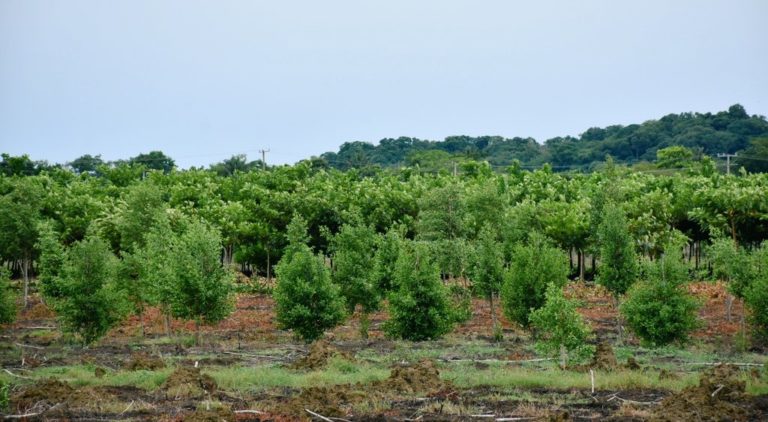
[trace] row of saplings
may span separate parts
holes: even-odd
[[[441,279],[434,252],[427,242],[411,241],[394,231],[377,238],[370,227],[346,224],[331,240],[333,264],[330,270],[322,256],[315,255],[309,246],[305,223],[297,216],[288,227],[289,247],[276,269],[278,281],[273,294],[277,304],[277,320],[283,328],[292,329],[297,336],[308,341],[321,337],[324,331],[341,323],[350,312],[360,309],[361,335],[366,338],[370,313],[379,309],[387,298],[389,318],[383,326],[390,337],[419,341],[437,338],[450,331],[453,325],[469,314],[450,292]],[[504,313],[511,320],[533,331],[540,352],[559,356],[564,367],[569,357],[588,358],[594,350],[587,342],[590,331],[577,310],[578,303],[562,294],[569,270],[565,254],[535,232],[513,248],[510,262],[505,263],[496,231],[486,225],[477,240],[471,271],[472,289],[490,301],[494,337],[501,339],[501,329],[495,317],[494,299],[500,297]],[[597,281],[612,293],[621,311],[619,317],[645,344],[657,346],[686,341],[690,333],[700,325],[697,316],[700,303],[688,292],[689,268],[682,255],[684,237],[679,234],[656,260],[640,262],[623,212],[619,206],[607,207],[598,235],[601,266]],[[751,252],[737,248],[730,239],[716,241],[710,250],[717,275],[728,279],[730,292],[746,301],[758,334],[763,335],[768,331],[768,247],[764,245]]]
[[[173,213],[163,213],[133,246],[116,255],[98,233],[89,233],[84,240],[63,248],[54,229],[44,223],[40,228],[39,280],[44,299],[56,311],[65,330],[77,334],[85,344],[93,342],[132,312],[141,315],[148,305],[159,306],[168,321],[172,317],[196,321],[197,325],[217,323],[231,314],[233,277],[220,263],[221,240],[217,232],[201,222]],[[274,293],[278,323],[306,341],[315,340],[359,307],[363,337],[367,335],[370,313],[379,309],[386,298],[390,317],[384,328],[389,336],[413,340],[434,339],[450,331],[453,325],[470,314],[466,300],[459,304],[440,278],[435,251],[428,242],[411,241],[394,229],[379,237],[372,228],[352,221],[329,237],[332,267],[309,247],[305,220],[295,216],[287,231],[289,243],[276,269],[278,280]],[[576,311],[577,304],[562,294],[568,271],[566,255],[535,232],[514,247],[506,263],[496,230],[486,225],[475,244],[471,268],[472,290],[488,299],[492,308],[494,337],[502,334],[493,310],[498,297],[508,319],[533,329],[542,350],[563,356],[589,354],[587,327]],[[601,249],[598,281],[614,294],[627,325],[645,343],[659,345],[684,340],[697,325],[697,302],[687,293],[688,269],[681,256],[682,244],[671,242],[657,261],[640,263],[621,207],[608,206],[597,234]],[[719,240],[709,249],[717,275],[728,280],[731,293],[743,299],[752,312],[753,326],[764,335],[768,330],[768,246],[749,252],[728,240]],[[0,298],[0,316],[8,321],[16,312],[5,287]]]

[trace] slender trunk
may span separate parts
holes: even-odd
[[[501,340],[497,338],[500,333],[497,317],[495,310],[494,298],[495,292],[491,292],[489,299],[489,301],[492,323],[492,337],[497,340]]]
[[[200,346],[200,323],[199,319],[195,319],[195,344],[196,346]]]
[[[366,341],[369,337],[368,332],[370,325],[370,317],[368,312],[364,310],[361,310],[360,317],[360,334],[362,339]]]
[[[23,309],[27,309],[29,305],[29,299],[28,301],[29,293],[29,274],[30,258],[24,257],[21,264],[21,270],[23,278]]]
[[[579,278],[582,283],[585,281],[585,259],[584,252],[580,249],[578,250],[579,270]]]
[[[573,248],[570,248],[569,250],[570,268],[571,272],[573,272],[574,263],[573,256]]]
[[[726,297],[726,311],[727,321],[730,322],[732,321],[732,309],[734,300],[734,296],[733,295],[729,293]]]
[[[171,336],[171,325],[170,316],[167,310],[163,312],[163,320],[165,335],[169,337]]]
[[[593,280],[594,278],[594,274],[596,274],[596,258],[594,254],[592,255],[591,256],[591,268],[593,276]]]
[[[270,251],[271,250],[267,249],[267,267],[266,271],[267,277],[267,282],[270,283],[271,283],[271,272],[270,255]]]
[[[617,325],[617,345],[622,345],[623,343],[623,336],[621,320],[621,314],[619,311],[619,300],[618,296],[614,296],[614,300],[615,306],[617,313],[616,321]]]
[[[738,247],[738,244],[736,232],[735,219],[733,218],[732,217],[730,223],[731,229],[731,233],[733,242],[735,247]]]
[[[566,369],[567,365],[568,357],[567,349],[566,349],[565,345],[560,345],[560,363],[561,369]]]

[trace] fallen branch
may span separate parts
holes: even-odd
[[[59,403],[49,408],[39,412],[23,414],[19,415],[5,415],[4,418],[5,420],[24,419],[39,416],[45,413],[53,410],[57,408],[63,404]]]
[[[726,385],[719,385],[717,389],[711,394],[711,397],[714,398],[716,394],[722,390],[725,386]]]
[[[470,417],[477,418],[494,418],[495,416],[495,414],[477,414],[475,415],[470,415]]]
[[[660,403],[659,401],[649,402],[643,402],[626,399],[624,399],[615,394],[614,393],[611,397],[606,400],[607,401],[613,401],[615,398],[623,403],[630,403],[628,404],[647,406],[656,405]]]
[[[446,362],[498,362],[511,364],[518,363],[528,363],[539,362],[550,361],[557,360],[554,358],[542,358],[523,360],[513,360],[491,359],[452,359],[440,358],[441,361]]]
[[[264,414],[265,412],[260,411],[256,410],[237,410],[233,412],[236,414]]]
[[[119,414],[117,415],[123,415],[125,413],[134,405],[135,401],[132,400],[128,407]]]
[[[530,417],[511,417],[509,418],[498,418],[494,420],[497,422],[505,422],[520,421],[531,420],[536,418]]]
[[[57,329],[57,327],[43,326],[35,326],[21,327],[21,326],[17,328],[20,329],[45,329],[52,330]]]
[[[754,363],[743,363],[721,362],[694,362],[692,363],[682,363],[685,365],[699,365],[712,366],[723,365],[744,366],[757,366],[762,367],[766,364]]]
[[[4,368],[2,370],[8,374],[14,377],[21,378],[21,379],[34,380],[34,378],[27,377],[15,374],[8,370]]]
[[[331,419],[314,412],[308,409],[305,409],[305,411],[309,413],[311,415],[321,419],[327,422],[333,422],[333,420]]]
[[[14,343],[16,346],[24,348],[29,348],[41,350],[45,349],[44,347],[31,345],[24,344],[18,343]]]

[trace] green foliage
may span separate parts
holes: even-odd
[[[276,318],[280,327],[293,330],[296,336],[308,342],[320,338],[325,331],[339,324],[345,318],[344,301],[337,286],[332,283],[329,270],[325,266],[321,257],[314,255],[309,247],[302,243],[291,243],[288,248],[291,252],[285,254],[276,267],[278,281],[273,293],[276,304]],[[296,242],[306,239],[306,233],[299,232],[303,221],[295,217],[289,228],[289,238]]]
[[[738,165],[742,166],[751,172],[768,172],[768,136],[762,136],[751,139],[748,147],[743,151],[739,155],[736,159]]]
[[[92,235],[81,241],[76,243],[66,252],[64,262],[57,283],[62,295],[53,301],[53,306],[61,321],[64,329],[79,336],[84,344],[89,344],[100,338],[111,328],[122,320],[129,308],[125,295],[115,284],[118,261],[104,241]]]
[[[537,336],[536,348],[542,353],[554,356],[560,355],[562,367],[567,367],[568,353],[579,357],[587,357],[594,351],[586,343],[590,330],[577,310],[575,301],[565,298],[562,292],[562,288],[550,282],[546,291],[546,301],[543,307],[535,310],[529,316],[531,324],[536,330]]]
[[[55,299],[62,296],[61,288],[58,284],[58,278],[65,261],[65,251],[58,239],[58,234],[54,231],[53,226],[51,221],[43,221],[38,226],[38,232],[40,233],[36,247],[40,253],[38,261],[38,280],[41,292],[43,296],[49,299]]]
[[[371,276],[373,279],[377,290],[384,295],[391,291],[396,289],[395,280],[396,263],[399,254],[402,238],[397,229],[392,228],[385,234],[377,238],[377,247],[374,259],[374,265]]]
[[[139,155],[130,159],[128,163],[138,166],[142,166],[148,169],[158,170],[168,174],[175,166],[175,161],[160,151],[150,151],[152,152],[139,154]]]
[[[768,243],[764,242],[761,247],[753,251],[751,258],[751,270],[754,278],[751,283],[744,287],[743,294],[745,304],[750,310],[750,320],[757,334],[764,339],[768,339]]]
[[[119,244],[121,250],[132,252],[144,246],[146,235],[162,216],[166,207],[160,188],[151,184],[145,183],[131,187],[126,191],[125,204],[118,216],[116,225],[120,238]]]
[[[221,237],[216,231],[209,228],[203,223],[197,222],[192,222],[174,245],[170,256],[175,281],[171,309],[175,317],[196,321],[196,323],[215,324],[228,316],[233,309],[231,294],[233,287],[233,274],[223,268],[220,262],[221,244]]]
[[[628,223],[622,209],[614,205],[609,205],[604,210],[602,221],[598,229],[598,240],[600,248],[600,265],[597,282],[603,285],[617,297],[625,293],[636,280],[638,273],[638,265],[632,238],[628,229]]]
[[[480,233],[475,250],[475,261],[471,271],[473,285],[473,289],[478,293],[485,297],[489,297],[500,292],[504,277],[504,266],[501,243],[497,241],[497,234],[491,223],[484,225]]]
[[[0,324],[10,323],[15,320],[17,310],[16,305],[15,295],[10,287],[10,273],[8,269],[4,267],[0,267]]]
[[[713,240],[711,245],[707,250],[707,256],[711,259],[713,275],[718,279],[722,279],[728,281],[728,289],[736,297],[743,298],[746,289],[752,280],[754,275],[749,255],[744,248],[737,248],[731,239],[721,237]]]
[[[676,168],[687,167],[691,165],[693,160],[694,154],[692,150],[683,146],[673,146],[660,149],[656,152],[656,165],[660,168]]]
[[[513,248],[511,266],[507,270],[501,292],[502,305],[506,316],[511,320],[516,322],[525,327],[530,323],[529,316],[531,312],[543,306],[546,300],[545,295],[547,286],[551,283],[560,288],[567,282],[568,268],[567,258],[562,251],[547,244],[545,239],[542,235],[535,233],[530,236],[529,244],[519,244]]]
[[[380,304],[382,292],[378,290],[371,271],[374,266],[374,261],[376,234],[372,228],[367,226],[345,224],[337,234],[332,238],[331,247],[333,254],[333,267],[332,280],[340,287],[341,293],[345,300],[348,312],[352,313],[357,305],[361,305],[363,313],[367,313],[377,310]]]
[[[627,293],[625,302],[621,305],[620,310],[631,330],[646,344],[658,347],[676,342],[683,343],[687,341],[690,333],[698,326],[697,313],[699,305],[696,299],[687,292],[688,270],[682,259],[680,244],[669,244],[665,250],[664,255],[656,261],[648,264],[646,269],[647,279],[635,284]]]
[[[389,297],[389,310],[390,318],[385,325],[385,330],[389,336],[408,340],[419,341],[439,338],[451,330],[455,318],[451,310],[447,289],[442,283],[437,266],[428,259],[430,255],[427,245],[420,243],[410,243],[402,245],[396,266],[395,278],[398,290],[391,293]]]

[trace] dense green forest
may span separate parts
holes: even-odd
[[[372,166],[391,167],[418,166],[424,169],[450,171],[454,163],[460,164],[470,161],[486,161],[495,169],[503,169],[517,161],[525,168],[537,168],[549,162],[556,171],[591,170],[609,155],[619,162],[629,164],[655,161],[657,151],[672,146],[681,146],[691,149],[695,158],[704,154],[715,156],[720,153],[741,153],[740,164],[752,171],[765,171],[768,167],[768,122],[764,116],[748,115],[744,108],[738,104],[718,113],[691,113],[669,114],[657,120],[650,120],[640,124],[614,125],[603,128],[589,128],[578,137],[567,136],[548,139],[542,145],[532,138],[489,136],[451,136],[442,141],[434,141],[405,137],[381,139],[377,145],[364,142],[348,142],[343,144],[337,152],[328,152],[320,156],[331,166],[338,169],[361,168]]]

